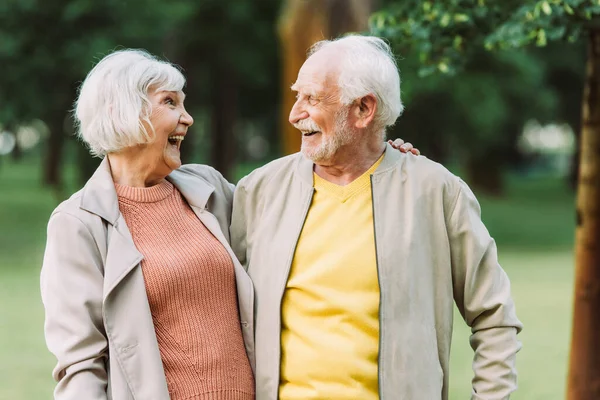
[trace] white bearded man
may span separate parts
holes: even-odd
[[[302,152],[273,161],[242,179],[235,190],[231,231],[232,246],[255,284],[255,307],[256,395],[258,400],[356,399],[419,400],[448,399],[449,362],[454,302],[472,331],[470,342],[474,351],[472,399],[507,399],[516,388],[515,357],[521,346],[516,335],[523,328],[516,316],[508,277],[498,263],[496,245],[481,221],[479,204],[466,184],[442,166],[423,157],[408,157],[382,142],[386,128],[394,124],[403,109],[400,97],[400,77],[389,45],[376,37],[348,36],[337,40],[319,42],[312,48],[292,88],[298,95],[288,120],[302,133]]]

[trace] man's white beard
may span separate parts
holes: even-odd
[[[334,135],[326,137],[322,134],[321,142],[317,147],[309,148],[302,141],[301,153],[315,163],[319,163],[331,160],[339,149],[343,146],[348,144],[354,140],[355,136],[352,128],[348,123],[349,107],[345,107],[339,110],[335,118],[335,126]],[[318,129],[313,129],[322,132],[319,126]]]

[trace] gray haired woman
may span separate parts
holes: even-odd
[[[137,49],[111,53],[95,66],[82,84],[76,106],[79,136],[87,143],[93,154],[104,158],[94,175],[81,190],[56,208],[49,220],[47,242],[41,275],[41,291],[46,313],[45,334],[48,347],[58,360],[53,375],[58,383],[54,394],[56,399],[206,399],[248,400],[254,398],[253,301],[252,283],[228,244],[233,188],[214,168],[201,165],[181,166],[180,147],[193,120],[184,107],[184,76],[173,66]]]

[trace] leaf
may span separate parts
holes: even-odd
[[[447,13],[445,13],[441,19],[440,22],[440,26],[442,27],[446,27],[449,25],[451,18],[449,14]]]
[[[537,34],[537,38],[536,43],[537,46],[542,47],[546,46],[547,42],[547,40],[546,33],[544,29],[540,29]]]
[[[552,13],[552,9],[548,2],[547,1],[543,1],[541,5],[542,11],[547,15],[551,15]]]
[[[566,13],[570,15],[574,15],[574,11],[568,3],[564,3],[563,7]]]
[[[470,19],[468,15],[466,14],[455,14],[454,17],[454,21],[458,23],[468,22]]]
[[[453,40],[453,47],[456,49],[461,49],[462,43],[463,43],[463,39],[462,36],[458,35],[456,35]]]

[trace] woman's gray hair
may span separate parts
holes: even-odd
[[[89,73],[79,89],[79,94],[75,104],[75,117],[77,128],[77,134],[89,147],[92,155],[102,157],[111,152],[116,152],[128,147],[151,142],[154,138],[154,132],[149,119],[152,109],[148,94],[150,88],[159,91],[181,91],[185,84],[185,77],[173,64],[161,60],[143,50],[127,49],[114,52],[103,58]],[[152,129],[151,133],[146,129],[143,122]]]
[[[346,105],[350,104],[355,100],[372,93],[377,99],[377,113],[375,117],[376,124],[384,130],[395,123],[403,110],[400,93],[400,78],[395,59],[390,47],[386,42],[379,38],[371,36],[350,35],[333,40],[325,40],[315,43],[308,52],[309,57],[319,51],[328,49],[342,52],[339,61],[340,74],[338,83],[341,94],[341,102]]]

